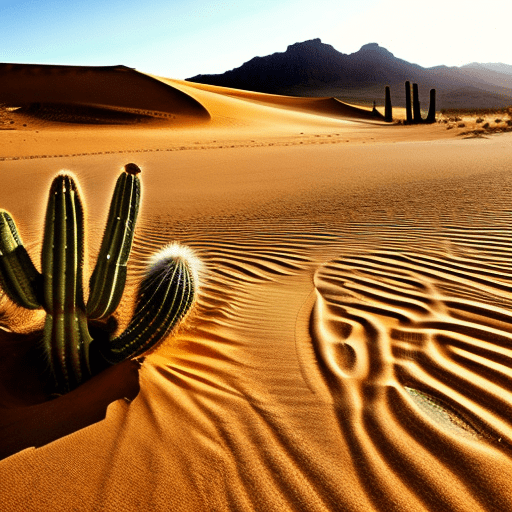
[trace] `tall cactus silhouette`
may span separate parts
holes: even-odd
[[[392,122],[392,109],[391,98],[390,87],[386,85],[385,92],[385,121],[388,122]]]
[[[413,93],[412,110],[411,107],[411,99],[410,82],[406,80],[405,85],[406,119],[407,124],[433,123],[435,122],[436,106],[436,102],[435,100],[436,92],[435,88],[430,90],[430,102],[428,114],[425,120],[422,119],[420,106],[418,84],[414,83],[413,86]]]
[[[429,109],[426,121],[425,122],[430,124],[435,123],[436,107],[436,89],[431,89],[430,92],[430,100]]]
[[[418,124],[422,122],[421,112],[420,107],[419,94],[418,85],[417,83],[413,83],[413,119],[414,123]]]
[[[410,82],[406,80],[405,85],[405,92],[406,114],[406,120],[407,124],[412,124],[413,120],[411,104],[411,95]]]
[[[70,174],[58,174],[51,184],[46,214],[41,259],[41,274],[37,270],[24,247],[13,219],[6,210],[0,210],[0,285],[11,300],[20,306],[29,309],[45,308],[46,316],[44,330],[44,349],[54,382],[54,391],[64,393],[75,388],[92,376],[97,366],[101,368],[131,358],[135,358],[155,349],[189,311],[197,295],[198,280],[192,255],[182,248],[165,249],[152,258],[145,276],[140,284],[134,316],[125,332],[113,339],[107,334],[92,328],[91,320],[108,318],[115,310],[123,294],[127,272],[126,267],[132,244],[141,195],[140,170],[135,164],[127,164],[117,181],[97,262],[91,277],[88,304],[84,304],[83,281],[84,243],[84,213],[78,185]],[[91,367],[91,348],[102,360],[101,364]]]

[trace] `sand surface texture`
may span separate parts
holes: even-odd
[[[330,99],[298,99],[243,92],[143,75],[127,68],[2,67],[4,107],[0,136],[0,206],[13,213],[31,257],[38,263],[47,190],[55,172],[71,169],[80,180],[87,206],[88,274],[95,260],[115,179],[124,163],[135,162],[142,168],[143,196],[125,295],[116,313],[121,329],[132,315],[134,290],[149,255],[174,239],[191,247],[203,262],[199,301],[183,327],[140,366],[127,362],[104,372],[70,394],[47,401],[39,389],[29,332],[42,323],[42,315],[24,312],[0,295],[0,509],[8,511],[131,510],[216,511],[512,511],[512,134],[465,140],[441,126],[389,126],[362,110]],[[25,84],[37,80],[37,95]]]

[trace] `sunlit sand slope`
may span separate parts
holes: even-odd
[[[296,97],[266,94],[229,88],[183,81],[164,79],[160,79],[166,82],[188,91],[192,96],[194,89],[253,102],[258,104],[299,111],[331,117],[363,120],[370,121],[383,121],[383,116],[377,116],[368,109],[347,104],[334,98],[318,98]]]
[[[97,250],[110,193],[118,168],[130,158],[143,167],[143,204],[132,256],[127,294],[117,315],[122,328],[131,313],[134,286],[149,254],[173,239],[191,246],[203,261],[202,285],[196,309],[184,327],[142,365],[138,397],[112,402],[106,411],[99,395],[116,397],[114,376],[102,374],[85,388],[20,415],[19,408],[3,408],[0,424],[4,455],[27,448],[0,462],[0,498],[6,510],[55,510],[64,502],[67,510],[288,511],[457,511],[510,511],[512,507],[512,260],[510,134],[486,140],[397,143],[368,146],[319,145],[112,155],[59,159],[58,167],[71,168],[80,177],[89,209],[89,246],[92,261]],[[2,205],[18,218],[32,255],[40,249],[42,186],[57,168],[55,160],[3,162]],[[48,441],[71,415],[78,426]],[[1,303],[4,324],[18,315],[3,298]],[[46,420],[34,428],[38,416]]]
[[[173,122],[200,121],[212,118],[212,126],[232,126],[231,119],[242,125],[253,125],[264,124],[270,127],[272,122],[318,122],[310,116],[329,118],[373,122],[382,121],[382,117],[366,109],[345,104],[333,98],[298,98],[254,93],[151,76],[123,66],[111,67],[86,67],[18,64],[0,64],[0,102],[13,107],[23,107],[20,112],[50,121],[73,123],[126,124],[140,122],[136,115],[156,116]]]

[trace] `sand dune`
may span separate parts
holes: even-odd
[[[0,95],[2,102],[14,106],[22,106],[33,104],[81,105],[102,108],[125,108],[175,114],[179,116],[191,117],[197,120],[210,117],[204,107],[189,96],[150,77],[125,66],[91,68],[93,67],[8,64],[1,64],[0,69]]]
[[[193,88],[222,95],[245,100],[257,103],[261,105],[267,105],[310,113],[315,113],[329,117],[347,118],[376,121],[374,120],[383,121],[383,117],[375,117],[370,109],[355,106],[347,104],[334,98],[318,98],[296,97],[266,94],[229,88],[182,81],[170,80],[161,78],[165,83],[169,83],[175,86],[181,86],[184,91],[187,87],[191,95]]]
[[[161,78],[162,84],[193,100],[208,112],[209,118],[192,123],[150,123],[145,127],[39,124],[37,137],[31,126],[0,132],[2,184],[0,206],[14,214],[32,258],[37,261],[47,186],[57,170],[70,168],[80,179],[88,209],[88,268],[94,262],[114,181],[121,166],[131,160],[143,168],[142,207],[129,267],[127,290],[116,316],[121,329],[130,318],[136,283],[151,252],[175,239],[193,248],[204,264],[197,307],[179,332],[145,360],[138,373],[131,363],[112,368],[69,394],[50,401],[41,393],[37,352],[32,349],[34,335],[24,334],[41,326],[41,316],[25,313],[0,296],[0,456],[0,499],[5,510],[350,511],[508,511],[512,509],[512,360],[511,133],[484,139],[462,140],[440,126],[420,127],[389,126],[325,99],[318,102],[240,92]]]

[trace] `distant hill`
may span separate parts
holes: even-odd
[[[399,106],[404,100],[404,82],[408,80],[419,84],[421,101],[427,100],[430,88],[438,89],[438,108],[481,108],[502,107],[512,105],[512,66],[499,63],[485,64],[474,63],[459,67],[440,66],[425,68],[398,58],[376,43],[365,44],[357,53],[343,54],[330,45],[322,43],[319,38],[289,45],[286,51],[262,57],[255,57],[238,68],[216,75],[199,75],[187,79],[188,81],[267,93],[303,96],[333,96],[341,99],[369,102],[374,99],[381,105],[384,95],[383,87],[391,85],[393,102]]]

